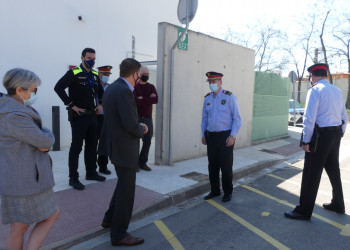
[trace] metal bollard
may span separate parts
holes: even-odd
[[[60,151],[60,107],[58,106],[52,106],[52,131],[55,137],[55,142],[52,149],[54,151]]]

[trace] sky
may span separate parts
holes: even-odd
[[[198,0],[198,7],[196,15],[192,22],[190,24],[190,29],[196,31],[211,35],[221,35],[229,27],[233,30],[241,32],[245,30],[246,26],[255,24],[257,19],[258,20],[266,21],[266,23],[272,23],[275,19],[278,23],[278,26],[287,28],[294,25],[293,23],[301,9],[303,11],[306,9],[309,2],[313,2],[313,0],[293,0],[293,4],[287,4],[287,1],[275,0],[238,0]]]
[[[298,22],[310,11],[310,7],[317,1],[322,1],[320,0],[295,0],[291,1],[275,0],[202,0],[198,0],[198,6],[196,15],[190,24],[189,29],[219,38],[223,38],[229,27],[231,31],[242,32],[246,31],[248,25],[253,26],[259,20],[266,24],[275,22],[275,27],[285,31],[290,34],[293,33],[300,33],[298,29],[300,29]],[[350,0],[333,0],[333,4],[334,8],[349,10],[350,8]],[[332,0],[324,0],[328,3],[332,3]]]

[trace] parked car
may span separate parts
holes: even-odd
[[[304,106],[299,103],[300,102],[295,101],[295,114],[296,124],[302,124],[303,122],[303,117],[305,109]],[[289,101],[289,118],[288,122],[290,123],[294,123],[294,101],[295,100],[291,99]]]

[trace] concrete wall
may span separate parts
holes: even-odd
[[[105,0],[37,0],[33,1],[15,0],[0,0],[0,15],[1,31],[0,48],[2,49],[0,63],[0,78],[2,79],[5,72],[14,67],[22,67],[36,72],[43,82],[38,91],[39,99],[33,107],[37,109],[42,117],[44,126],[51,129],[51,106],[60,106],[61,112],[61,146],[69,146],[71,139],[71,131],[64,105],[53,90],[54,86],[67,70],[69,65],[79,65],[81,61],[81,51],[86,47],[93,47],[96,51],[96,66],[109,64],[113,66],[110,83],[119,77],[119,64],[125,57],[131,57],[132,34],[136,39],[136,59],[140,61],[151,61],[157,59],[157,41],[158,23],[164,21],[178,23],[177,16],[177,8],[178,0],[150,0],[146,1],[132,0],[125,1]],[[0,83],[0,92],[6,91]],[[82,16],[82,21],[78,21],[78,16]]]
[[[206,147],[201,144],[201,124],[202,108],[204,97],[210,91],[205,74],[208,71],[215,71],[223,73],[223,88],[231,91],[236,95],[242,117],[242,127],[239,131],[235,147],[243,147],[251,145],[252,115],[254,80],[254,51],[240,46],[199,33],[188,31],[189,47],[187,51],[175,48],[174,65],[173,106],[171,117],[171,136],[172,158],[173,162],[200,156],[206,154]],[[158,32],[157,87],[159,95],[159,102],[157,106],[156,129],[156,143],[155,154],[156,164],[168,163],[169,107],[170,73],[170,51],[177,38],[178,27],[168,23],[160,23]]]

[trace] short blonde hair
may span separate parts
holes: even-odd
[[[42,84],[40,79],[34,72],[20,68],[15,68],[6,72],[3,78],[3,85],[7,91],[9,96],[10,95],[14,95],[16,92],[16,87],[20,87],[24,89],[28,89],[31,85],[36,84],[34,85],[38,85]]]

